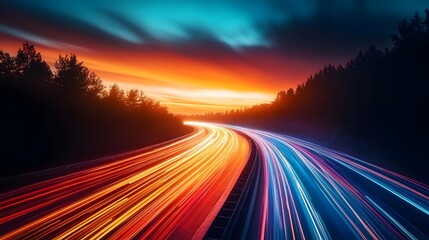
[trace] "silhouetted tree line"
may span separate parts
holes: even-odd
[[[107,89],[97,75],[86,67],[74,54],[62,56],[55,62],[53,71],[31,44],[25,42],[15,57],[6,52],[0,51],[0,109],[1,113],[0,138],[1,176],[9,175],[86,159],[93,158],[156,143],[182,135],[191,131],[182,124],[181,120],[169,113],[166,108],[136,89],[125,91],[121,89],[115,84]]]
[[[308,78],[306,82],[297,86],[295,90],[280,91],[274,101],[270,104],[263,104],[244,109],[228,111],[223,113],[211,113],[201,116],[193,116],[194,118],[253,126],[274,130],[282,130],[286,132],[315,139],[322,139],[317,136],[324,136],[323,140],[328,144],[344,147],[354,145],[366,152],[376,152],[372,156],[381,153],[389,155],[375,156],[381,158],[385,157],[398,162],[419,163],[420,167],[429,165],[425,149],[428,145],[429,75],[429,11],[426,9],[424,19],[417,13],[409,20],[405,20],[398,24],[397,33],[391,36],[393,47],[382,51],[373,46],[362,52],[344,66],[336,66],[328,65],[318,72]]]

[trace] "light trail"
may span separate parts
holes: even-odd
[[[260,204],[251,209],[244,209],[252,213],[246,222],[256,218],[260,220],[242,228],[246,229],[252,229],[253,239],[391,239],[428,239],[429,215],[429,187],[423,184],[393,172],[368,163],[348,155],[308,142],[288,136],[268,132],[228,125],[219,125],[240,131],[255,141],[262,157],[262,190]],[[247,234],[240,231],[241,235]]]
[[[230,226],[241,226],[236,229],[228,229],[229,236],[237,236],[234,232],[253,239],[351,239],[427,239],[429,230],[429,186],[342,153],[338,152],[289,136],[235,126],[199,123],[187,123],[197,128],[193,134],[181,139],[132,156],[106,162],[97,162],[73,173],[20,188],[0,195],[0,239],[98,239],[102,238],[121,239],[137,238],[174,239],[202,238],[233,187],[246,163],[250,153],[250,143],[235,131],[242,132],[256,143],[259,159],[251,186],[256,190],[246,193],[250,198],[246,208],[240,208],[245,218],[231,218],[241,222]]]
[[[99,163],[80,171],[13,190],[0,195],[0,239],[90,239],[109,238],[114,239],[147,238],[157,239],[202,237],[228,195],[246,163],[250,152],[250,146],[248,140],[231,130],[218,126],[199,123],[188,123],[196,128],[195,132],[185,138],[137,155],[105,163]]]

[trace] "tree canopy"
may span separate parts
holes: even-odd
[[[74,54],[61,56],[57,59],[52,70],[32,44],[24,43],[15,56],[0,50],[0,110],[2,114],[0,129],[0,153],[3,159],[0,177],[61,164],[78,161],[144,146],[183,135],[189,131],[178,118],[169,113],[159,102],[147,97],[141,90],[135,89],[125,91],[116,84],[106,87],[96,73],[90,70]]]

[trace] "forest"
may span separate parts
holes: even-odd
[[[0,144],[1,164],[0,177],[8,176],[100,157],[150,145],[181,136],[193,131],[188,127],[184,126],[181,120],[169,113],[166,107],[161,106],[158,102],[146,96],[142,91],[135,89],[124,91],[116,84],[106,87],[98,76],[87,68],[74,54],[59,57],[52,70],[33,45],[27,42],[23,44],[15,56],[0,50],[0,108],[1,114],[0,133]]]
[[[397,27],[397,32],[391,36],[391,47],[383,50],[371,46],[344,65],[335,66],[327,65],[294,89],[278,92],[277,96],[271,103],[219,113],[210,113],[188,117],[195,119],[228,123],[278,131],[316,141],[382,162],[389,167],[397,167],[400,171],[426,177],[429,165],[427,154],[424,150],[428,145],[429,99],[429,13],[427,9],[423,18],[417,12],[411,19],[400,22]]]

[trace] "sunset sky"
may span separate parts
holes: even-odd
[[[74,53],[108,85],[115,82],[125,89],[138,88],[168,107],[174,113],[186,114],[222,111],[271,101],[279,90],[295,87],[316,71],[328,63],[337,64],[343,63],[372,44],[382,48],[389,46],[389,36],[394,33],[398,22],[429,6],[427,0],[306,0],[272,1],[239,0],[233,1],[220,0],[212,1],[196,0],[176,1],[158,0],[148,1],[80,0],[44,1],[0,0],[0,49],[14,54],[24,41],[33,42],[50,65],[62,54]]]

